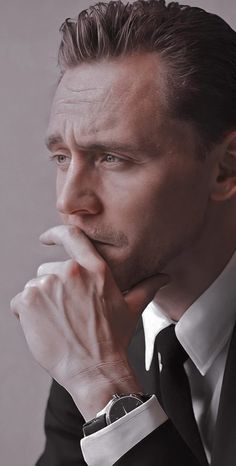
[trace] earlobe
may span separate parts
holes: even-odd
[[[217,170],[213,186],[211,192],[211,200],[220,202],[228,200],[236,196],[236,132],[232,132],[227,138],[225,142],[222,146],[222,150],[221,155],[218,160]]]

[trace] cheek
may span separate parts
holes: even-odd
[[[69,223],[69,219],[68,215],[65,214],[60,212],[59,208],[59,204],[58,202],[60,198],[61,194],[63,190],[64,184],[64,179],[61,173],[58,170],[56,180],[56,206],[59,214],[62,221],[65,225]]]
[[[169,173],[167,177],[161,179],[157,176],[155,180],[150,176],[149,181],[132,188],[132,197],[128,196],[120,211],[121,219],[132,243],[139,241],[143,237],[155,239],[163,243],[174,237],[184,238],[190,235],[202,224],[208,203],[208,195],[207,184],[202,178],[199,182],[199,176],[185,177],[177,177],[175,173],[172,178]],[[126,218],[126,223],[123,222]]]
[[[56,182],[56,193],[57,199],[58,199],[63,189],[64,184],[65,180],[65,176],[63,176],[63,172],[62,172],[58,170],[57,169]]]
[[[65,176],[62,171],[61,173],[58,169],[56,180],[56,207],[62,221],[65,225],[68,224],[69,224],[69,215],[65,214],[60,211],[61,206],[60,205],[61,200],[61,196],[63,192],[65,181]]]
[[[208,206],[208,195],[207,184],[204,184],[203,179],[199,182],[198,176],[187,179],[176,181],[165,187],[161,192],[157,193],[157,197],[156,202],[153,202],[153,207],[150,214],[152,216],[151,229],[155,232],[160,243],[168,249],[175,245],[177,249],[189,243],[198,236],[204,225]]]

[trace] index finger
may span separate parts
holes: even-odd
[[[51,228],[45,232],[40,236],[40,240],[43,244],[48,245],[59,245],[63,246],[68,255],[77,262],[83,267],[87,269],[93,269],[100,264],[103,260],[96,250],[92,243],[85,234],[78,227],[71,225],[60,225],[55,227]]]

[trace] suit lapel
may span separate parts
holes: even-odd
[[[236,466],[236,325],[235,325],[230,344],[225,370],[221,393],[217,420],[211,466]]]

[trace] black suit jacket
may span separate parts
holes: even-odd
[[[70,396],[63,387],[53,381],[46,410],[45,423],[46,443],[44,452],[35,466],[77,466],[86,465],[80,447],[80,440],[82,436],[82,425],[84,421]],[[121,466],[206,466],[206,461],[198,459],[195,453],[188,446],[185,438],[181,437],[172,422],[169,420],[144,439],[118,460],[115,464]],[[224,375],[217,421],[211,466],[236,466],[236,325],[232,336]],[[146,373],[144,363],[144,337],[142,325],[140,325],[135,336],[132,341],[129,350],[130,361],[146,393],[155,393],[159,399],[158,373],[158,366],[153,363],[150,371]]]

